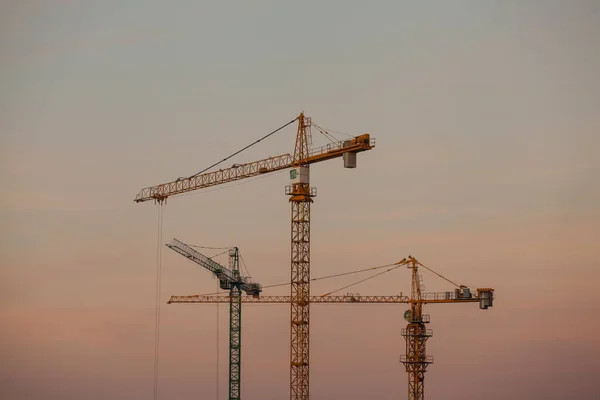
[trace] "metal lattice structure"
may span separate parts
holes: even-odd
[[[295,305],[302,300],[302,305],[319,304],[409,304],[410,308],[405,312],[404,317],[409,324],[400,331],[406,342],[406,354],[400,356],[400,360],[405,366],[408,377],[408,399],[413,400],[424,400],[424,380],[427,367],[433,362],[433,357],[426,354],[426,342],[433,334],[432,330],[426,328],[426,324],[430,322],[430,316],[421,312],[424,304],[443,304],[479,303],[480,309],[487,309],[493,305],[494,289],[490,288],[478,288],[475,293],[471,293],[469,287],[461,286],[453,291],[430,293],[424,293],[422,289],[422,279],[418,272],[419,265],[423,266],[414,257],[410,256],[396,263],[396,265],[405,265],[412,270],[411,295],[373,296],[364,296],[352,294],[335,296],[303,296],[298,294],[290,296],[263,296],[259,297],[243,296],[235,298],[241,303],[255,304],[259,303],[284,304],[291,304],[293,313]],[[224,303],[230,301],[230,297],[206,295],[191,295],[187,296],[171,296],[168,304],[193,304]],[[302,341],[297,347],[299,357],[295,360],[302,360],[302,355],[308,358],[308,354],[300,353],[301,347],[309,344]],[[300,383],[309,382],[304,380],[305,376],[296,375],[298,388],[303,389],[309,385],[301,387]],[[301,339],[304,332],[297,330],[297,340]],[[309,396],[303,392],[299,392],[298,396]],[[308,314],[299,316],[308,319]]]
[[[371,304],[381,304],[410,303],[410,297],[400,294],[391,296],[372,296],[350,295],[328,296],[310,296],[309,301],[311,304],[334,303],[348,303]],[[229,296],[197,295],[185,295],[183,296],[171,296],[167,304],[188,304],[211,303],[229,303]],[[258,297],[242,296],[241,303],[267,303],[290,304],[292,297],[283,295],[284,296],[262,296]]]
[[[240,400],[241,384],[241,335],[242,291],[257,299],[262,289],[258,283],[251,282],[249,278],[241,276],[239,270],[239,249],[235,247],[229,250],[229,268],[226,268],[188,245],[174,238],[167,246],[171,249],[210,271],[219,279],[220,288],[230,291],[227,300],[230,306],[229,343],[229,400]]]
[[[299,173],[300,177],[291,177],[299,180],[290,187],[285,193],[290,195],[292,220],[291,227],[291,291],[290,316],[291,320],[290,339],[291,344],[290,357],[290,379],[291,399],[298,400],[309,400],[309,372],[310,286],[310,209],[312,198],[316,193],[311,194],[311,190],[308,180],[309,165],[301,161],[308,157],[308,147],[310,123],[310,119],[301,114],[299,118],[299,123],[294,158],[294,166],[300,167],[293,172]]]
[[[241,301],[242,289],[240,280],[239,267],[239,252],[236,246],[230,253],[230,267],[237,279],[232,282],[230,292],[230,309],[229,350],[229,400],[240,400],[241,384],[241,312],[242,314]]]
[[[430,319],[428,315],[422,315],[422,305],[421,278],[418,272],[418,262],[413,257],[409,256],[409,263],[408,268],[412,268],[412,283],[410,309],[405,317],[409,323],[407,327],[400,333],[405,337],[406,345],[406,355],[401,356],[400,360],[405,366],[408,376],[408,400],[424,400],[424,379],[427,366],[433,362],[433,357],[426,355],[426,342],[428,338],[432,336],[432,329],[426,329],[425,323],[428,323]]]

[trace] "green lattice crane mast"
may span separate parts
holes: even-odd
[[[229,400],[240,400],[241,384],[241,307],[242,291],[254,298],[258,298],[262,289],[260,284],[251,282],[249,278],[241,276],[239,270],[239,249],[236,247],[229,249],[229,269],[223,266],[189,246],[174,238],[171,242],[166,245],[166,246],[201,266],[212,272],[219,280],[220,289],[229,290],[229,295],[228,300],[230,308],[229,335]]]

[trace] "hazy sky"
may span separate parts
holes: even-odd
[[[322,127],[353,135],[372,133],[378,147],[358,156],[358,169],[343,169],[339,159],[311,167],[311,181],[319,191],[312,210],[312,277],[391,263],[411,254],[444,275],[472,287],[495,287],[496,306],[483,313],[476,304],[426,306],[434,332],[427,351],[436,358],[426,377],[426,398],[465,399],[594,399],[600,397],[600,301],[598,295],[600,247],[600,3],[596,1],[310,1],[296,2],[140,1],[26,1],[0,2],[0,234],[0,396],[4,399],[150,399],[153,392],[154,302],[157,249],[157,206],[132,202],[139,189],[197,172],[294,118],[302,110]],[[265,285],[289,281],[290,207],[283,188],[288,183],[285,171],[230,187],[171,198],[164,210],[163,244],[173,237],[200,246],[239,246],[253,278]],[[398,359],[406,351],[401,333],[405,306],[313,306],[311,316],[311,399],[406,399],[406,374]],[[216,393],[217,311],[219,315],[219,399],[227,398],[227,306],[165,304],[171,294],[213,293],[218,283],[205,271],[164,247],[160,357],[160,399],[214,399]],[[242,396],[247,400],[287,399],[289,388],[289,309],[285,306],[245,306],[243,313]],[[403,268],[344,291],[366,294],[396,294],[410,290],[410,273]],[[227,163],[244,162],[293,151],[295,129],[290,127]],[[311,293],[320,295],[366,276],[362,275],[314,282]],[[427,292],[450,290],[450,285],[429,273],[423,273]],[[326,143],[318,131],[313,131],[314,144]],[[286,294],[285,286],[263,294]]]

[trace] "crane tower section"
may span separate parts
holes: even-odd
[[[229,290],[230,317],[229,344],[229,400],[240,400],[241,384],[241,333],[242,291],[253,298],[258,299],[262,288],[260,284],[251,281],[249,277],[244,277],[240,275],[239,261],[240,257],[238,247],[229,248],[229,269],[216,262],[211,258],[199,252],[192,247],[174,238],[170,243],[166,246],[213,273],[219,280],[219,284],[222,289]]]
[[[298,120],[298,129],[293,164],[294,169],[290,170],[291,185],[286,188],[286,194],[291,195],[291,286],[290,290],[291,300],[290,306],[291,320],[290,339],[291,343],[290,352],[290,396],[292,400],[309,400],[309,339],[310,301],[310,206],[313,201],[312,197],[316,196],[316,189],[310,187],[309,176],[309,164],[302,161],[309,156],[310,118],[306,118],[302,112]]]
[[[405,337],[406,345],[406,355],[401,356],[400,360],[405,366],[408,376],[408,400],[424,400],[424,379],[426,370],[429,364],[433,363],[433,357],[426,354],[426,341],[433,333],[431,329],[427,329],[425,324],[429,323],[430,319],[429,315],[422,315],[422,279],[418,272],[418,261],[409,255],[409,263],[408,268],[412,268],[412,280],[410,309],[405,314],[405,318],[408,323],[407,327],[402,329],[401,334]]]

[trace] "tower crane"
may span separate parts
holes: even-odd
[[[405,265],[412,270],[411,289],[411,295],[373,296],[348,295],[336,296],[325,295],[321,296],[309,296],[308,301],[312,304],[409,304],[409,308],[404,314],[404,318],[408,323],[407,327],[402,329],[401,334],[405,337],[406,347],[406,354],[399,357],[405,367],[408,375],[408,400],[424,400],[424,378],[427,367],[433,362],[433,357],[426,354],[426,340],[432,336],[432,330],[426,328],[425,324],[430,322],[430,316],[422,313],[423,304],[442,304],[479,303],[479,308],[485,310],[493,306],[494,294],[494,288],[477,288],[474,294],[468,286],[458,285],[425,266],[413,257],[410,256],[396,263],[399,267]],[[419,266],[427,269],[458,287],[453,291],[430,293],[422,293],[422,279],[419,273]],[[187,304],[220,303],[228,301],[228,297],[207,295],[193,295],[189,296],[172,296],[167,304]],[[290,296],[264,296],[258,297],[242,296],[239,300],[243,303],[264,303],[287,304],[295,300]]]
[[[184,256],[190,260],[212,272],[219,280],[220,289],[229,290],[229,294],[228,299],[230,308],[229,351],[229,400],[239,400],[241,389],[240,381],[241,359],[241,307],[242,291],[254,298],[258,298],[262,290],[261,285],[250,281],[249,277],[244,277],[240,275],[239,266],[239,249],[236,247],[229,249],[229,269],[223,266],[199,252],[190,246],[174,238],[170,243],[166,244],[167,247]]]
[[[309,352],[310,276],[310,206],[316,194],[316,188],[310,187],[309,174],[309,165],[343,156],[344,168],[355,168],[357,153],[370,150],[375,146],[375,140],[368,134],[363,134],[345,141],[334,142],[318,148],[310,148],[311,137],[310,128],[315,124],[302,112],[294,119],[263,138],[265,138],[297,120],[298,124],[295,145],[293,154],[285,154],[245,164],[236,164],[230,168],[198,174],[163,184],[142,189],[135,198],[135,202],[153,201],[162,204],[171,196],[285,169],[290,169],[291,184],[285,187],[285,194],[290,196],[291,210],[291,248],[290,319],[291,330],[290,339],[290,400],[309,400]]]

